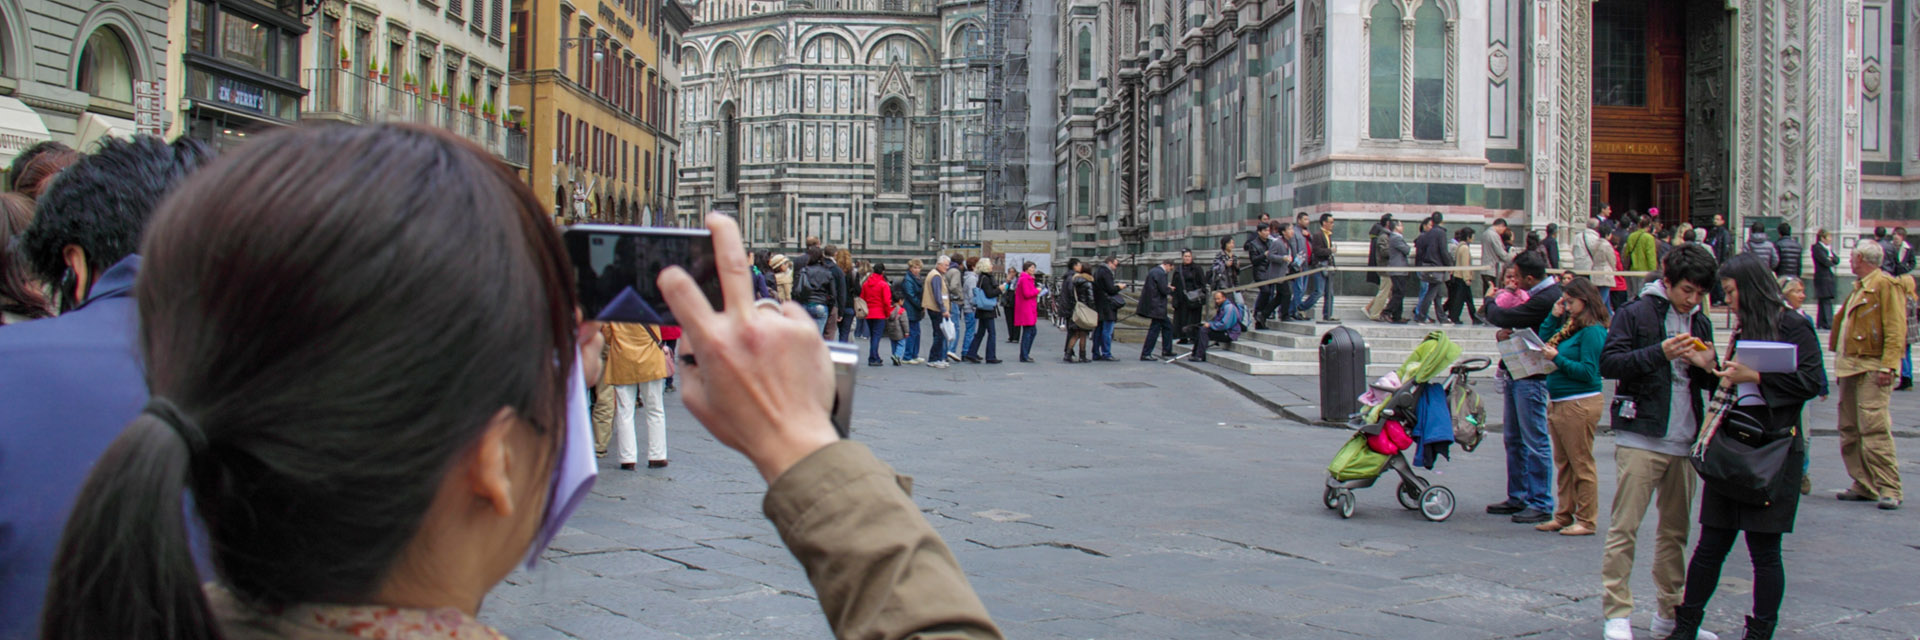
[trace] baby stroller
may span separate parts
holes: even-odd
[[[1456,503],[1452,490],[1430,482],[1416,473],[1410,457],[1419,446],[1424,457],[1444,455],[1444,443],[1458,444],[1464,451],[1474,450],[1484,432],[1484,410],[1470,385],[1470,374],[1491,367],[1489,358],[1472,358],[1453,365],[1461,350],[1438,331],[1428,336],[1395,374],[1381,379],[1389,384],[1375,383],[1367,396],[1376,401],[1353,415],[1349,424],[1356,430],[1330,464],[1322,503],[1329,509],[1337,509],[1342,518],[1351,518],[1355,510],[1354,490],[1373,486],[1388,468],[1396,472],[1400,480],[1395,494],[1403,508],[1419,511],[1430,522],[1444,521],[1453,514]],[[1446,424],[1421,424],[1422,403],[1434,403],[1436,388]],[[1448,373],[1438,384],[1431,382],[1442,369]],[[1381,446],[1389,447],[1390,454],[1377,450]],[[1424,413],[1436,415],[1431,404]]]

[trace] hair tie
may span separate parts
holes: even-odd
[[[209,446],[205,433],[176,406],[166,399],[153,396],[143,410],[144,414],[151,415],[167,425],[186,444],[190,458],[202,457]]]

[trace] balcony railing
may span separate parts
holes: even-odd
[[[307,69],[306,75],[309,91],[304,108],[306,117],[341,120],[356,123],[406,122],[447,129],[517,166],[526,166],[527,149],[524,132],[511,131],[494,120],[455,104],[452,97],[429,98],[426,87],[409,88],[391,77],[384,80],[368,74],[348,69]],[[510,148],[517,136],[519,146],[518,150]]]

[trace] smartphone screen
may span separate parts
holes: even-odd
[[[579,225],[566,228],[562,235],[575,270],[579,301],[587,318],[603,321],[678,326],[678,322],[657,285],[658,275],[668,267],[679,266],[690,274],[717,311],[723,306],[710,231],[703,229],[632,227],[610,225]]]

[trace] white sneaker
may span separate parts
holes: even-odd
[[[932,368],[941,369],[949,368],[950,365],[946,361],[942,360],[943,361],[938,361],[932,362],[927,365]]]
[[[1663,639],[1671,635],[1677,623],[1673,620],[1664,618],[1657,613],[1653,613],[1650,630],[1655,637]],[[1704,629],[1699,629],[1695,640],[1719,640],[1718,635]]]
[[[1633,633],[1630,619],[1622,617],[1606,619],[1604,636],[1605,640],[1633,640]]]

